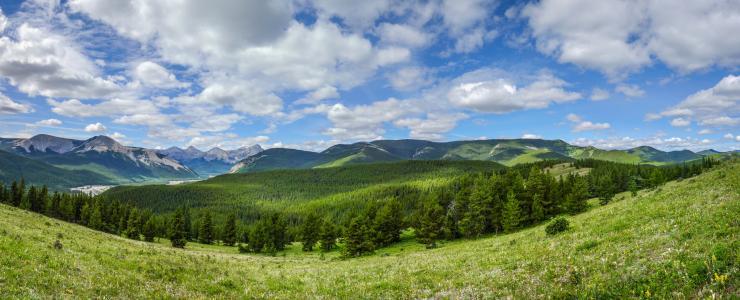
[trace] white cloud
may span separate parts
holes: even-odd
[[[358,30],[362,30],[371,26],[375,20],[390,9],[391,2],[387,0],[365,1],[326,0],[316,0],[314,5],[319,11],[319,13],[328,17],[333,16],[339,17],[348,25]]]
[[[33,111],[33,109],[30,105],[26,104],[19,103],[14,101],[5,95],[0,92],[0,114],[9,114],[28,113]]]
[[[395,45],[413,48],[423,47],[430,43],[432,37],[428,34],[412,26],[405,24],[398,24],[382,23],[377,29],[377,33],[379,36],[381,42],[391,45]]]
[[[448,132],[456,127],[458,121],[468,117],[464,114],[443,114],[429,113],[425,119],[417,118],[407,118],[398,120],[393,123],[397,126],[409,128],[410,132],[409,138],[431,140],[441,140],[444,138],[443,134]]]
[[[406,91],[414,90],[427,85],[431,83],[432,79],[428,69],[421,67],[415,67],[405,67],[398,70],[387,75],[389,81],[395,90]]]
[[[111,79],[101,77],[99,68],[83,54],[74,43],[65,37],[40,28],[23,23],[15,31],[16,39],[6,36],[0,37],[0,76],[7,78],[11,85],[15,86],[21,91],[30,95],[39,95],[50,97],[97,98],[108,96],[121,91],[121,87]]]
[[[701,140],[690,137],[665,137],[658,135],[642,138],[633,138],[628,136],[622,137],[614,137],[602,139],[595,139],[579,138],[569,143],[580,146],[592,146],[603,149],[628,149],[640,146],[650,146],[665,150],[675,150],[690,149],[695,151],[707,149],[709,147],[718,145],[711,145],[712,140],[703,139]]]
[[[685,127],[690,125],[691,124],[690,120],[689,120],[682,118],[675,118],[671,120],[670,125],[676,127]]]
[[[332,86],[324,86],[310,93],[305,97],[294,102],[297,104],[315,104],[327,99],[334,99],[339,97],[339,94],[336,88]]]
[[[573,131],[576,132],[588,131],[603,130],[608,129],[611,127],[609,123],[594,123],[590,121],[583,120],[583,118],[575,114],[571,113],[566,116],[567,120],[573,123],[575,123],[573,127]]]
[[[703,129],[698,132],[699,136],[700,135],[712,134],[713,132],[712,130],[708,129]]]
[[[593,101],[600,101],[608,99],[610,95],[608,91],[600,88],[594,88],[591,93],[590,98]]]
[[[659,114],[651,114],[651,117],[657,118],[664,117],[681,117],[682,120],[688,120],[693,119],[702,125],[713,127],[730,127],[740,124],[740,76],[728,75],[722,79],[715,86],[708,89],[702,90],[691,95],[678,104],[663,111]]]
[[[0,33],[2,33],[5,29],[7,27],[8,23],[7,17],[3,14],[1,7],[0,10]]]
[[[732,140],[733,138],[734,140],[734,135],[730,133],[728,133],[724,135],[723,138]]]
[[[408,102],[391,98],[386,100],[374,102],[367,105],[358,105],[352,108],[348,108],[342,104],[335,104],[327,111],[327,118],[333,123],[333,127],[326,129],[323,133],[339,140],[372,140],[381,139],[385,131],[383,127],[384,123],[393,121],[416,110]]]
[[[473,52],[482,46],[487,41],[493,40],[498,35],[496,31],[486,29],[486,21],[489,17],[488,14],[498,3],[494,1],[484,0],[444,0],[439,9],[443,19],[443,22],[448,31],[448,35],[455,40],[455,44],[454,51],[462,53]]]
[[[50,99],[46,102],[52,107],[52,111],[57,114],[70,117],[112,117],[126,115],[148,114],[151,115],[156,114],[160,111],[151,101],[136,99],[127,99],[113,98],[115,99],[99,101],[97,104],[86,104],[79,100],[73,99],[62,101],[58,101]]]
[[[545,0],[527,5],[521,13],[527,18],[539,51],[558,58],[559,62],[570,63],[601,71],[613,79],[618,79],[651,63],[653,56],[674,68],[685,72],[705,68],[713,65],[734,66],[740,63],[740,40],[735,31],[740,25],[740,4],[733,1],[715,0],[697,1],[676,7],[675,2],[666,0],[632,1],[608,0],[599,1],[579,0]],[[574,11],[587,11],[587,14],[573,14]]]
[[[629,98],[637,98],[642,97],[645,95],[645,91],[640,88],[640,87],[636,85],[632,85],[620,84],[615,89],[615,91],[620,93],[628,97]]]
[[[521,136],[522,139],[542,139],[542,136],[534,134],[528,133],[526,133]]]
[[[560,103],[573,101],[581,98],[580,93],[565,91],[566,82],[550,74],[544,73],[540,74],[525,86],[520,87],[511,79],[504,77],[497,71],[484,69],[467,73],[455,80],[453,88],[448,92],[447,97],[452,104],[459,107],[467,108],[482,112],[499,113],[506,113],[519,110],[547,108],[551,103]]]
[[[101,123],[99,122],[96,123],[87,125],[84,129],[86,131],[84,132],[96,133],[105,132],[107,129],[108,128]]]
[[[48,126],[53,127],[58,126],[63,124],[63,122],[57,119],[52,118],[50,119],[43,120],[36,122],[37,125]]]
[[[171,73],[166,69],[157,63],[149,61],[145,61],[138,64],[133,71],[134,77],[143,83],[144,85],[159,88],[184,88],[189,86],[189,84],[178,81],[174,74]]]

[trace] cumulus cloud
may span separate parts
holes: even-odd
[[[63,122],[57,119],[52,118],[50,119],[42,120],[35,123],[37,125],[53,127],[58,126],[63,124]]]
[[[594,123],[590,121],[583,120],[583,118],[575,114],[571,113],[566,116],[566,119],[574,124],[572,129],[574,132],[591,131],[608,129],[611,127],[609,123]]]
[[[590,98],[593,101],[600,101],[608,99],[610,97],[610,93],[606,90],[599,88],[594,88],[591,93]]]
[[[592,146],[603,149],[628,149],[640,146],[650,146],[665,150],[677,150],[690,149],[695,151],[707,149],[709,147],[718,146],[713,144],[711,140],[705,139],[700,140],[692,137],[665,137],[658,135],[641,138],[635,138],[627,136],[623,137],[615,137],[600,139],[577,138],[569,143],[580,146]]]
[[[149,86],[159,88],[184,88],[189,86],[189,84],[178,81],[176,76],[160,65],[154,62],[149,61],[145,61],[138,64],[133,71],[134,77],[146,86]]]
[[[386,43],[392,45],[397,45],[412,48],[422,47],[427,45],[431,40],[432,37],[428,34],[417,28],[406,24],[398,24],[382,23],[377,29],[377,34],[379,35],[381,43]]]
[[[703,126],[718,127],[726,127],[737,126],[740,122],[740,76],[728,75],[722,79],[713,87],[699,91],[689,96],[678,104],[663,111],[658,114],[653,113],[648,116],[651,119],[659,119],[663,117],[679,117],[670,122],[675,126],[672,121],[682,120],[676,124],[687,124],[693,119]]]
[[[528,83],[520,86],[512,79],[497,71],[485,69],[464,74],[455,81],[454,85],[447,95],[448,100],[455,106],[471,109],[482,112],[497,113],[506,113],[519,110],[547,108],[551,103],[563,103],[578,100],[582,96],[578,93],[565,90],[566,82],[548,73],[542,73]]]
[[[9,114],[28,113],[33,111],[33,109],[30,105],[26,104],[19,103],[14,101],[5,95],[0,92],[0,114]]]
[[[534,134],[528,133],[526,133],[521,136],[522,139],[542,139],[542,136]]]
[[[645,95],[645,91],[640,88],[639,86],[635,85],[619,84],[615,89],[615,91],[624,95],[629,98],[637,98],[642,97]]]
[[[327,118],[332,122],[333,127],[326,129],[323,133],[332,137],[338,140],[372,140],[381,139],[385,133],[384,124],[395,120],[417,109],[411,106],[409,102],[400,100],[393,98],[375,102],[367,105],[359,105],[349,108],[342,104],[335,104],[327,111]]]
[[[146,114],[150,115],[157,114],[159,111],[155,104],[148,100],[132,99],[125,99],[115,98],[110,100],[96,101],[99,103],[93,104],[87,104],[77,99],[73,99],[61,101],[50,99],[46,102],[52,107],[52,111],[57,114],[70,117],[111,117],[125,115],[131,115]]]
[[[0,76],[7,78],[10,83],[21,91],[30,95],[40,95],[48,97],[101,98],[120,92],[122,88],[112,79],[102,77],[98,68],[74,43],[64,36],[24,23],[15,30],[15,40],[9,36],[0,36]]]
[[[388,74],[387,77],[394,89],[401,91],[411,91],[427,85],[432,82],[430,71],[426,68],[414,66],[400,68],[394,72]]]
[[[92,133],[96,133],[105,132],[107,129],[108,128],[101,123],[99,122],[96,123],[90,124],[85,127],[84,130],[86,132]]]
[[[294,102],[297,104],[315,104],[328,99],[334,99],[339,97],[339,93],[335,87],[331,86],[324,86],[310,93],[305,97]]]
[[[690,125],[692,123],[688,120],[683,118],[675,118],[671,120],[670,125],[676,127],[685,127]]]
[[[573,64],[601,71],[614,80],[652,63],[652,56],[685,73],[714,65],[729,66],[737,65],[740,61],[740,39],[735,32],[740,25],[740,6],[737,2],[720,0],[697,1],[677,8],[674,2],[665,0],[633,1],[608,0],[602,1],[575,0],[546,0],[529,4],[522,10],[522,15],[527,18],[539,51],[557,58],[560,62]],[[573,14],[572,11],[588,11],[588,14]]]
[[[419,118],[410,118],[400,119],[394,122],[396,126],[409,128],[410,132],[409,136],[416,139],[437,140],[441,140],[444,138],[444,134],[455,128],[458,121],[468,117],[464,114],[460,113],[454,114],[446,114],[428,113],[425,119]]]

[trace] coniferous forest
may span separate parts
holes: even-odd
[[[0,202],[94,229],[138,240],[151,242],[158,238],[167,238],[173,247],[184,248],[189,241],[239,247],[239,252],[277,253],[293,242],[301,242],[304,251],[331,251],[339,247],[345,257],[361,256],[399,241],[402,230],[413,230],[417,241],[432,249],[441,240],[472,239],[489,234],[506,233],[541,223],[559,215],[573,215],[586,211],[588,199],[597,198],[601,205],[609,205],[617,193],[655,188],[668,181],[685,179],[699,174],[719,163],[710,157],[699,161],[667,166],[634,165],[594,160],[546,161],[507,168],[492,165],[463,168],[464,172],[447,177],[443,184],[416,187],[407,185],[388,185],[379,193],[365,193],[366,200],[347,207],[339,205],[316,211],[312,206],[299,206],[301,210],[282,211],[266,209],[250,212],[234,211],[224,214],[228,208],[196,208],[183,204],[171,211],[148,207],[142,203],[157,203],[157,199],[118,200],[104,195],[94,196],[49,191],[45,186],[26,186],[24,179],[0,186]],[[345,175],[349,172],[372,172],[355,176],[322,177],[313,170],[299,170],[262,173],[275,182],[303,172],[309,182],[301,181],[306,186],[292,185],[299,193],[319,189],[321,184],[345,183],[353,187],[364,183],[345,180],[349,178],[380,178],[384,171],[416,170],[426,168],[425,163],[436,168],[436,162],[401,162],[376,168],[351,168],[332,171],[332,175]],[[555,167],[569,168],[568,172],[553,174]],[[234,179],[229,177],[242,175],[226,175],[227,178],[216,178],[216,183]],[[407,173],[395,176],[404,180],[411,180]],[[432,172],[431,178],[441,175]]]

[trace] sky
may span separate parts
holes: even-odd
[[[171,146],[232,149],[255,144],[319,151],[335,144],[382,139],[421,139],[439,141],[508,138],[561,139],[573,144],[619,150],[648,144],[662,150],[740,150],[740,0],[685,1],[678,7],[672,0],[552,0],[530,1],[454,0],[405,1],[283,0],[200,1],[96,0],[3,0],[0,4],[0,137],[28,137],[41,133],[82,139],[105,134],[127,144],[158,149]]]

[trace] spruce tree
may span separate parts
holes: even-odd
[[[542,221],[545,217],[545,209],[543,203],[543,197],[544,196],[539,193],[535,193],[532,198],[531,220],[535,223]]]
[[[236,243],[237,239],[237,235],[236,216],[232,213],[227,216],[226,222],[224,226],[222,237],[222,240],[225,246],[232,246]]]
[[[22,192],[19,187],[17,182],[13,181],[10,189],[11,191],[10,204],[14,206],[19,206],[22,199]]]
[[[520,219],[521,218],[520,213],[519,201],[513,191],[510,190],[507,195],[507,199],[504,205],[503,220],[502,224],[504,232],[511,232],[517,228],[518,228]]]
[[[187,230],[185,226],[185,222],[184,209],[181,208],[176,211],[170,224],[169,238],[173,247],[178,248],[184,248],[187,242],[186,237],[185,239]]]
[[[325,252],[331,251],[336,245],[337,234],[337,230],[333,223],[328,220],[324,220],[321,229],[319,237],[320,238],[321,248],[322,251]]]
[[[300,228],[300,237],[303,251],[312,251],[315,244],[318,242],[319,238],[320,227],[321,225],[320,220],[316,214],[310,213],[305,217],[303,222]]]
[[[131,239],[140,240],[140,231],[139,229],[140,217],[138,209],[134,208],[130,211],[125,232],[126,237]]]
[[[27,210],[32,210],[32,204],[37,201],[37,195],[38,197],[37,191],[35,186],[31,186],[28,191],[28,192],[25,197],[23,197],[21,201],[20,208]]]
[[[485,228],[485,219],[482,213],[482,209],[478,203],[471,203],[468,207],[462,218],[459,222],[459,229],[461,234],[467,238],[476,238],[480,236],[484,232]]]
[[[250,232],[249,237],[249,241],[248,245],[250,250],[255,253],[260,253],[264,247],[267,242],[267,220],[260,220],[255,225]]]
[[[367,216],[358,216],[352,220],[348,228],[344,239],[345,245],[343,256],[348,257],[357,257],[372,252],[374,249],[374,245],[372,242],[372,235],[368,225],[369,221]]]
[[[399,202],[395,198],[388,201],[383,207],[379,209],[375,216],[374,225],[375,236],[374,243],[377,246],[387,246],[400,240],[400,234],[403,228],[403,210]]]
[[[102,218],[101,205],[99,201],[95,201],[95,203],[92,207],[92,212],[91,210],[90,218],[88,224],[89,227],[98,230],[103,230],[104,226]]]
[[[214,236],[212,220],[210,212],[206,211],[201,218],[201,222],[198,237],[200,243],[207,244],[213,244],[213,236]]]
[[[574,181],[572,189],[570,193],[566,197],[566,210],[571,214],[576,214],[585,211],[587,207],[587,200],[589,196],[588,191],[588,183],[586,179],[580,176],[574,176],[572,180]]]
[[[427,201],[422,205],[421,214],[419,220],[418,228],[416,232],[417,240],[428,248],[436,248],[436,242],[444,236],[444,219],[445,213],[443,209],[436,200],[432,201]]]
[[[148,218],[143,227],[142,233],[144,237],[144,240],[148,242],[153,242],[156,234],[156,229],[155,218],[152,216]]]

